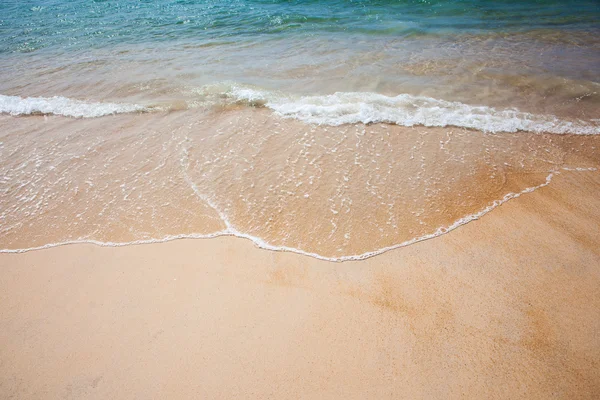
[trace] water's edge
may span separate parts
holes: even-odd
[[[516,193],[509,193],[501,199],[494,201],[479,212],[463,217],[446,227],[440,227],[435,232],[412,239],[395,245],[356,255],[337,257],[325,257],[318,254],[304,251],[299,249],[283,246],[274,246],[257,237],[240,232],[230,226],[225,230],[209,234],[193,234],[171,235],[158,239],[143,240],[128,242],[104,242],[92,240],[75,240],[57,243],[51,243],[37,247],[18,249],[0,249],[0,253],[9,253],[16,254],[75,244],[91,244],[106,247],[117,247],[161,243],[182,239],[207,239],[226,236],[231,236],[250,240],[259,248],[272,251],[294,253],[330,262],[343,262],[364,260],[387,252],[441,236],[482,217],[498,207],[525,194],[531,193],[550,184],[553,178],[562,172],[556,170],[549,173],[544,183],[528,188]],[[568,168],[562,168],[563,171],[583,171],[596,172],[597,168]]]

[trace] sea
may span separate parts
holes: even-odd
[[[264,249],[295,252],[331,261],[357,260],[448,233],[513,199],[550,185],[558,174],[596,173],[600,165],[600,3],[596,0],[227,0],[1,0],[0,5],[0,252],[20,252],[72,243],[91,243],[114,246],[159,242],[181,238],[207,239],[227,235],[248,239]]]

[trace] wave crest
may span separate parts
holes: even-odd
[[[600,134],[600,126],[591,122],[562,120],[553,115],[538,115],[519,111],[515,109],[498,110],[492,107],[471,105],[426,97],[401,94],[393,97],[367,92],[339,92],[329,95],[296,97],[232,85],[228,92],[228,96],[236,101],[243,101],[251,105],[258,104],[269,108],[282,117],[297,119],[312,124],[337,126],[345,124],[365,123],[387,123],[410,127],[415,126],[438,127],[454,126],[479,130],[492,133],[525,131],[538,133],[571,134],[591,135]]]
[[[0,95],[0,113],[10,114],[14,116],[33,115],[58,115],[76,118],[93,118],[116,114],[149,111],[146,107],[135,104],[104,103],[96,102],[88,102],[66,98],[67,97],[56,96],[48,98],[44,97],[32,97],[24,98],[17,96],[12,96]]]

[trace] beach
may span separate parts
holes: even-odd
[[[118,247],[77,244],[24,253],[1,255],[0,304],[0,397],[9,399],[110,398],[378,398],[594,399],[600,392],[600,322],[597,317],[600,306],[600,210],[596,197],[600,183],[599,172],[564,171],[550,185],[507,202],[484,217],[437,238],[392,251],[362,261],[335,263],[287,252],[259,250],[251,241],[233,237],[176,240],[164,243]]]
[[[600,399],[600,5],[597,0],[492,1],[488,0],[171,0],[133,1],[43,0],[27,2],[0,1],[0,399],[113,399],[186,398],[219,399]]]

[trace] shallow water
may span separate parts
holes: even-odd
[[[71,2],[2,2],[0,27],[0,249],[14,251],[83,240],[111,245],[226,234],[248,237],[265,248],[293,250],[332,260],[365,257],[388,249],[438,235],[484,215],[503,202],[550,183],[553,176],[575,168],[593,170],[600,166],[600,78],[600,8],[596,2],[368,1],[277,2],[247,1]]]

